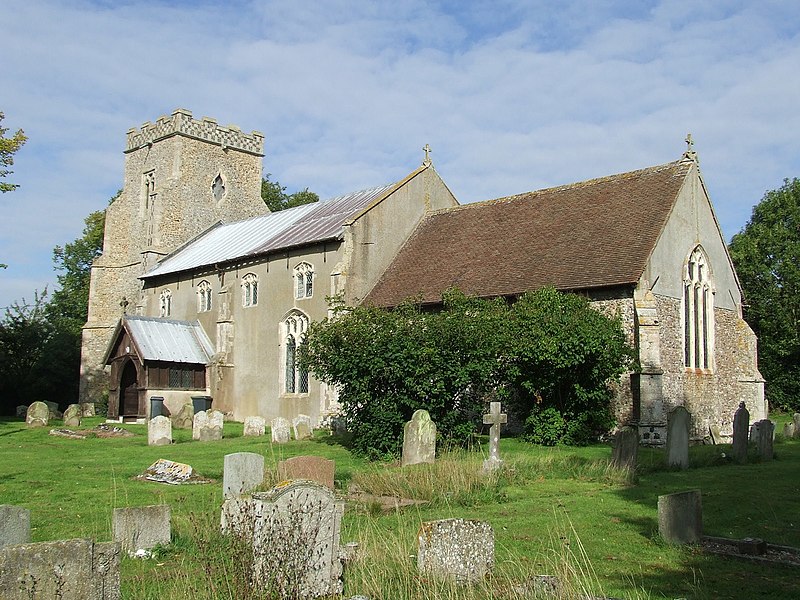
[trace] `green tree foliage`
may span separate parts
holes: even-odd
[[[340,402],[357,451],[374,458],[398,454],[401,446],[403,426],[417,408],[428,409],[443,439],[462,443],[474,433],[487,399],[509,400],[523,419],[544,406],[558,413],[562,427],[540,442],[583,442],[609,424],[609,384],[633,363],[633,354],[624,339],[619,322],[605,318],[577,296],[567,296],[550,288],[527,294],[510,307],[503,299],[482,300],[451,291],[444,295],[441,311],[427,312],[410,301],[391,311],[371,307],[337,308],[333,318],[311,325],[301,352],[301,362],[321,380],[338,386]]]
[[[759,368],[766,381],[765,392],[771,407],[795,411],[800,410],[800,180],[786,180],[781,188],[767,192],[759,204],[754,207],[751,218],[742,231],[733,237],[729,248],[744,294],[745,307],[744,316],[759,338],[758,352]]]
[[[6,167],[13,165],[14,155],[28,139],[20,128],[13,136],[6,137],[8,129],[1,126],[4,117],[4,113],[0,111],[0,180],[6,177],[13,172]],[[0,181],[0,192],[4,193],[16,189],[19,185],[10,183],[4,181]]]
[[[267,174],[262,180],[261,189],[261,197],[271,212],[278,211],[294,207],[319,201],[319,196],[315,193],[308,190],[308,188],[291,194],[286,194],[286,187],[281,185],[279,182],[269,180],[271,174]]]

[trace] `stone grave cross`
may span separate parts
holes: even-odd
[[[499,457],[499,446],[500,430],[501,424],[507,424],[507,414],[501,412],[501,402],[490,402],[490,410],[488,414],[483,415],[483,424],[491,424],[490,433],[490,456],[488,460],[484,461],[484,470],[493,470],[499,467],[503,463]]]

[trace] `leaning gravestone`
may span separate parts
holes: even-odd
[[[30,510],[21,507],[10,505],[0,505],[0,548],[18,544],[25,544],[30,542]]]
[[[212,481],[198,474],[190,465],[176,462],[164,459],[159,459],[147,468],[137,479],[174,485],[208,483]]]
[[[254,436],[256,437],[265,435],[266,422],[264,418],[259,416],[249,416],[245,418],[243,428],[243,436],[246,437]]]
[[[173,427],[180,429],[193,429],[194,411],[193,405],[191,402],[183,405],[178,413],[171,418]]]
[[[120,544],[113,542],[97,543],[89,539],[75,539],[59,541],[16,545],[0,549],[0,590],[3,600],[118,600],[120,596]]]
[[[667,438],[666,442],[667,452],[667,464],[685,469],[689,466],[688,456],[689,438],[689,433],[691,417],[688,411],[682,405],[674,408],[668,413],[667,422]]]
[[[283,480],[291,480],[300,479],[314,481],[330,489],[334,489],[335,461],[316,456],[297,456],[278,462],[278,469],[279,477]]]
[[[47,426],[50,418],[50,411],[47,405],[43,402],[34,402],[28,406],[26,414],[26,423],[28,427],[32,427]]]
[[[417,562],[420,573],[427,574],[446,579],[452,579],[459,583],[474,583],[479,581],[491,572],[494,564],[494,535],[492,527],[487,523],[475,520],[447,519],[423,523],[418,534],[418,545]]]
[[[659,533],[666,542],[674,544],[691,544],[699,542],[702,537],[702,506],[700,489],[684,492],[658,496],[658,517]]]
[[[617,468],[623,469],[635,470],[638,461],[639,436],[637,427],[626,426],[622,428],[615,434],[614,441],[614,446],[612,452],[612,465]]]
[[[290,442],[291,430],[291,426],[288,420],[281,417],[277,417],[271,421],[271,438],[273,443],[284,444]]]
[[[216,441],[221,440],[223,435],[224,417],[223,413],[218,411],[200,411],[194,416],[193,429],[193,439],[201,441]]]
[[[223,494],[224,498],[233,497],[238,497],[258,487],[264,481],[264,456],[260,454],[247,452],[242,452],[225,455],[224,460],[223,483]]]
[[[295,440],[301,440],[310,439],[312,436],[311,421],[309,416],[300,414],[293,421],[293,429]]]
[[[722,443],[722,437],[720,429],[718,425],[710,425],[709,428],[709,433],[711,441],[713,445],[718,445]]]
[[[431,463],[435,462],[436,426],[431,419],[428,411],[421,409],[414,412],[411,421],[407,422],[404,428],[404,433],[402,457],[402,466],[424,463]]]
[[[155,446],[168,445],[172,443],[172,423],[168,417],[162,416],[158,416],[148,421],[148,445]]]
[[[491,424],[489,437],[490,447],[490,457],[482,463],[484,471],[489,472],[496,470],[502,466],[502,461],[499,456],[499,444],[501,424],[507,423],[507,415],[501,412],[501,402],[490,402],[490,413],[483,415],[483,424]]]
[[[158,545],[168,545],[171,540],[171,511],[169,505],[153,505],[140,507],[120,508],[114,509],[112,527],[114,541],[121,543],[121,549],[130,556],[139,555],[150,550]]]
[[[279,485],[268,492],[253,494],[254,532],[254,580],[261,586],[277,593],[281,597],[314,598],[342,593],[342,567],[339,542],[344,503],[336,502],[332,491],[316,483],[304,481],[294,481]]]
[[[754,423],[753,428],[752,439],[755,443],[760,457],[762,461],[768,461],[773,459],[774,453],[773,445],[774,433],[774,423],[768,419],[764,419]]]
[[[749,437],[749,413],[746,408],[744,402],[740,402],[739,408],[735,411],[733,422],[733,430],[732,453],[734,460],[740,463],[746,463]]]
[[[76,427],[80,426],[82,414],[82,410],[79,404],[70,404],[64,412],[63,417],[64,427]]]

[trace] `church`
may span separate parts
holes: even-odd
[[[297,351],[309,323],[329,316],[329,298],[390,308],[412,296],[434,307],[449,286],[477,296],[514,298],[545,285],[586,296],[599,311],[620,316],[628,339],[639,355],[641,369],[622,378],[614,405],[618,422],[638,425],[642,443],[663,444],[668,410],[684,405],[692,416],[692,436],[700,440],[713,427],[730,434],[734,410],[743,400],[754,420],[767,417],[762,378],[757,368],[755,335],[743,319],[741,290],[691,144],[675,162],[607,177],[461,206],[428,159],[399,181],[270,214],[260,197],[264,136],[179,110],[127,132],[123,191],[107,209],[103,253],[92,266],[88,320],[82,333],[81,402],[97,402],[107,393],[109,419],[147,420],[153,397],[163,398],[168,414],[199,395],[235,421],[253,415],[291,418],[304,413],[317,425],[337,411],[337,392],[300,368]]]

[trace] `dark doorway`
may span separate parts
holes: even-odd
[[[120,416],[139,416],[139,393],[137,379],[137,371],[133,361],[128,361],[125,365],[122,372],[120,383],[120,392],[122,408],[120,412]]]

